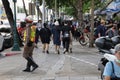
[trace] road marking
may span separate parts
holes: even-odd
[[[98,66],[95,64],[82,59],[79,59],[79,58],[68,55],[66,55],[66,56],[74,59],[78,61],[85,62],[83,63],[89,64],[93,66],[97,66],[96,67]]]
[[[64,55],[60,55],[60,59],[58,60],[54,66],[51,66],[53,67],[49,70],[48,71],[46,75],[46,76],[49,75],[55,75],[55,73],[56,73],[63,67],[65,59],[65,56]]]

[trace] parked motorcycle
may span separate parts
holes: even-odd
[[[87,32],[83,31],[85,32],[80,32],[79,43],[83,46],[87,46],[85,45],[89,44],[90,39],[90,35],[89,31]],[[96,27],[94,30],[94,41],[95,41],[97,37],[96,38],[95,33]]]
[[[79,42],[82,46],[86,46],[89,42],[89,38],[88,35],[83,35],[85,34],[81,33],[79,38]]]
[[[112,49],[113,49],[116,44],[120,43],[120,36],[115,36],[111,38],[110,38],[107,36],[103,37],[101,37],[96,39],[95,42],[96,47],[98,48],[99,52],[102,52],[103,50],[103,53],[107,51],[111,51],[109,50]],[[108,53],[110,52],[106,52]],[[104,50],[105,50],[105,51],[104,52]]]

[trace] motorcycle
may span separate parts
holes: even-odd
[[[82,32],[79,38],[79,42],[82,46],[86,46],[89,42],[89,38],[88,35],[84,35]]]
[[[89,31],[86,32],[85,30],[84,32],[80,32],[79,43],[83,46],[87,46],[85,45],[89,44],[90,39],[90,35]],[[95,31],[97,29],[94,29],[94,42],[96,40]]]

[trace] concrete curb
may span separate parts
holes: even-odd
[[[19,54],[21,54],[21,52],[2,52],[1,54],[0,52],[1,56],[11,56]]]

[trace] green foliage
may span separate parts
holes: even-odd
[[[91,1],[88,1],[86,0],[86,1],[85,0],[83,5],[83,12],[89,12],[91,6],[90,5],[91,5]],[[87,2],[86,1],[87,1]]]
[[[116,17],[112,19],[115,20],[120,21],[120,16],[116,16]]]
[[[57,8],[65,8],[64,12],[69,15],[76,16],[77,10],[77,4],[78,6],[80,2],[78,1],[80,0],[56,0],[57,2]],[[94,0],[95,7],[95,11],[97,9],[101,9],[105,7],[111,0],[106,0],[106,2],[101,2],[101,0]],[[91,0],[83,0],[83,13],[88,12],[89,12],[89,11],[91,8]],[[55,0],[44,0],[46,1],[46,5],[47,5],[49,9],[53,9],[54,11],[55,7]],[[42,3],[42,0],[39,0],[40,4]]]
[[[76,17],[75,13],[76,15],[75,11],[76,12],[73,7],[65,7],[64,11],[65,13],[65,14]]]

